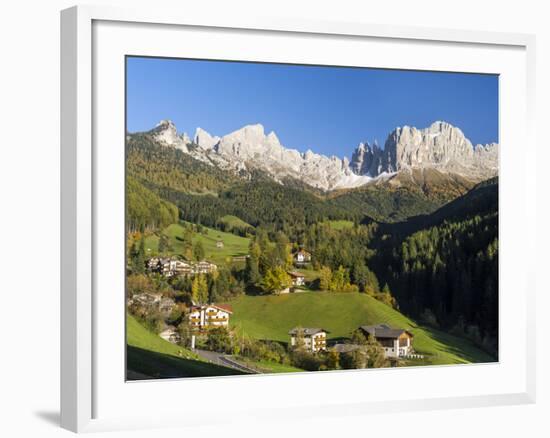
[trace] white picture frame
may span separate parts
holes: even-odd
[[[365,413],[529,403],[535,401],[535,347],[534,274],[529,254],[516,259],[513,253],[534,254],[535,236],[534,196],[535,176],[520,159],[508,160],[506,140],[522,140],[523,156],[535,151],[533,132],[535,39],[532,35],[422,28],[354,23],[325,22],[253,16],[193,16],[184,11],[159,9],[137,10],[79,5],[61,12],[61,400],[61,426],[75,432],[187,425],[198,424],[206,418],[198,409],[183,405],[168,412],[148,405],[149,416],[116,407],[142,393],[146,397],[161,397],[173,385],[193,389],[222,387],[233,391],[239,385],[238,404],[225,412],[217,405],[208,407],[220,423],[239,417],[255,417],[267,422],[282,414],[288,418],[335,415],[361,415]],[[234,35],[231,54],[213,40],[193,49],[194,57],[210,49],[208,57],[227,52],[229,57],[272,60],[278,57],[277,44],[282,48],[290,39],[303,40],[315,57],[315,45],[333,41],[319,57],[336,57],[338,47],[351,44],[373,44],[384,43],[387,47],[404,44],[413,49],[445,52],[450,45],[465,53],[454,59],[441,55],[441,62],[454,71],[476,71],[501,74],[509,67],[511,80],[501,90],[502,148],[500,197],[504,212],[518,198],[523,207],[501,219],[503,263],[516,266],[515,274],[501,268],[501,288],[514,288],[519,297],[516,304],[505,298],[501,304],[501,346],[510,340],[520,346],[514,356],[505,353],[497,364],[389,370],[366,370],[352,375],[348,372],[316,373],[301,375],[195,379],[131,383],[120,381],[120,359],[124,356],[123,331],[110,344],[105,336],[107,321],[111,330],[120,331],[124,318],[104,312],[108,299],[101,295],[113,277],[113,284],[120,284],[120,272],[106,264],[106,246],[119,238],[120,229],[108,229],[112,224],[103,217],[106,207],[117,206],[123,186],[109,194],[108,183],[123,181],[123,167],[118,166],[121,151],[113,147],[113,158],[104,149],[99,152],[97,147],[120,128],[120,83],[125,79],[114,73],[109,88],[100,83],[106,74],[120,72],[120,54],[139,54],[154,50],[154,44],[183,28],[188,38],[217,38],[224,32]],[[386,391],[375,382],[413,378],[419,381],[430,379],[458,379],[456,388],[435,387],[422,392],[413,385],[400,395],[398,388]],[[353,384],[368,384],[369,391],[337,396],[334,389]],[[268,37],[273,49],[269,54],[255,55],[256,40]],[[262,408],[259,401],[266,402],[258,390],[258,378],[271,392],[272,405]],[[282,392],[289,388],[303,391],[302,401],[294,403],[285,399]],[[404,56],[393,68],[418,68],[418,62]],[[106,106],[103,92],[114,96],[108,116],[100,110]],[[509,169],[515,163],[519,184],[512,185]],[[477,391],[459,381],[470,378],[479,383]],[[519,309],[515,327],[508,316],[510,308]],[[521,222],[523,227],[521,239],[510,231]],[[124,302],[123,288],[113,303],[115,307]],[[438,69],[436,62],[425,60],[424,69]],[[251,50],[246,54],[235,47],[245,42]],[[296,62],[300,56],[288,52],[288,62]],[[321,384],[329,398],[313,390]],[[142,41],[138,34],[148,28],[147,41]],[[490,51],[495,53],[494,63],[486,58]],[[103,122],[106,117],[114,121],[111,126]],[[167,56],[172,49],[168,47],[160,55]],[[478,54],[465,62],[469,52]],[[117,62],[107,66],[110,58]],[[519,117],[512,127],[513,117]]]

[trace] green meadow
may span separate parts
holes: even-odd
[[[205,259],[218,264],[223,264],[233,257],[240,256],[244,256],[248,254],[249,238],[241,237],[234,234],[221,231],[206,227],[203,227],[203,233],[194,232],[192,240],[193,245],[200,241],[205,251]],[[161,233],[166,235],[169,239],[171,250],[166,252],[166,255],[178,254],[183,255],[185,251],[185,245],[183,239],[185,230],[182,224],[173,224],[163,229]],[[147,253],[158,253],[159,234],[153,234],[146,237],[145,244]],[[223,242],[223,247],[217,248],[217,241]]]
[[[425,359],[421,364],[446,364],[480,362],[491,362],[496,360],[477,347],[469,340],[444,333],[438,330],[421,326],[394,309],[365,294],[352,293],[305,292],[292,294],[261,296],[243,296],[231,302],[234,310],[230,324],[253,338],[285,342],[289,341],[288,331],[294,327],[320,327],[329,331],[328,340],[348,338],[353,330],[362,325],[385,323],[396,328],[403,328],[412,332],[414,336],[413,346],[418,353],[425,355]]]
[[[127,315],[127,369],[154,378],[222,376],[244,374],[233,369],[213,364],[205,361],[188,349],[171,343],[146,329],[132,315]]]

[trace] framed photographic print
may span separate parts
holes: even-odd
[[[533,176],[525,159],[532,150],[533,36],[518,35],[236,17],[219,19],[79,6],[62,13],[62,425],[74,431],[198,424],[215,413],[219,423],[247,416],[269,420],[270,415],[360,415],[379,411],[518,403],[534,401],[534,330],[530,246],[534,244]]]

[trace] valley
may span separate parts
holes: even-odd
[[[424,129],[402,127],[390,133],[384,148],[363,143],[354,151],[351,161],[285,149],[274,133],[265,134],[261,125],[251,125],[220,138],[199,129],[193,138],[178,133],[172,122],[163,121],[151,131],[127,135],[127,232],[128,370],[149,378],[238,374],[231,361],[255,372],[269,373],[398,366],[457,364],[498,361],[498,181],[495,161],[497,145],[472,145],[457,127],[438,121]],[[212,363],[197,353],[204,350],[228,357],[224,363]],[[363,337],[364,330],[397,333],[392,347],[385,335]],[[311,352],[295,347],[304,343]],[[156,359],[162,371],[152,369]]]

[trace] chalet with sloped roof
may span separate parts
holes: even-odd
[[[303,342],[303,347],[307,350],[315,353],[321,351],[325,351],[327,348],[327,337],[328,331],[322,328],[304,328],[296,327],[289,331],[289,335],[291,336],[291,341],[290,343],[292,347],[299,347],[301,342]]]
[[[294,252],[294,257],[293,255],[295,265],[300,266],[302,266],[306,264],[311,262],[311,253],[303,249],[301,249],[295,253]]]
[[[230,316],[233,312],[230,305],[222,304],[210,304],[206,305],[197,305],[192,307],[189,316],[189,324],[191,328],[198,330],[203,330],[218,327],[227,327],[229,324],[229,320]]]
[[[295,271],[291,271],[293,272],[288,272],[288,273],[292,280],[292,286],[297,287],[305,285],[305,276],[299,272]]]
[[[380,343],[384,350],[385,356],[389,358],[396,358],[409,356],[412,352],[412,343],[414,337],[412,333],[404,329],[397,328],[393,328],[386,324],[381,324],[377,325],[360,326],[358,329],[367,337],[372,336]]]

